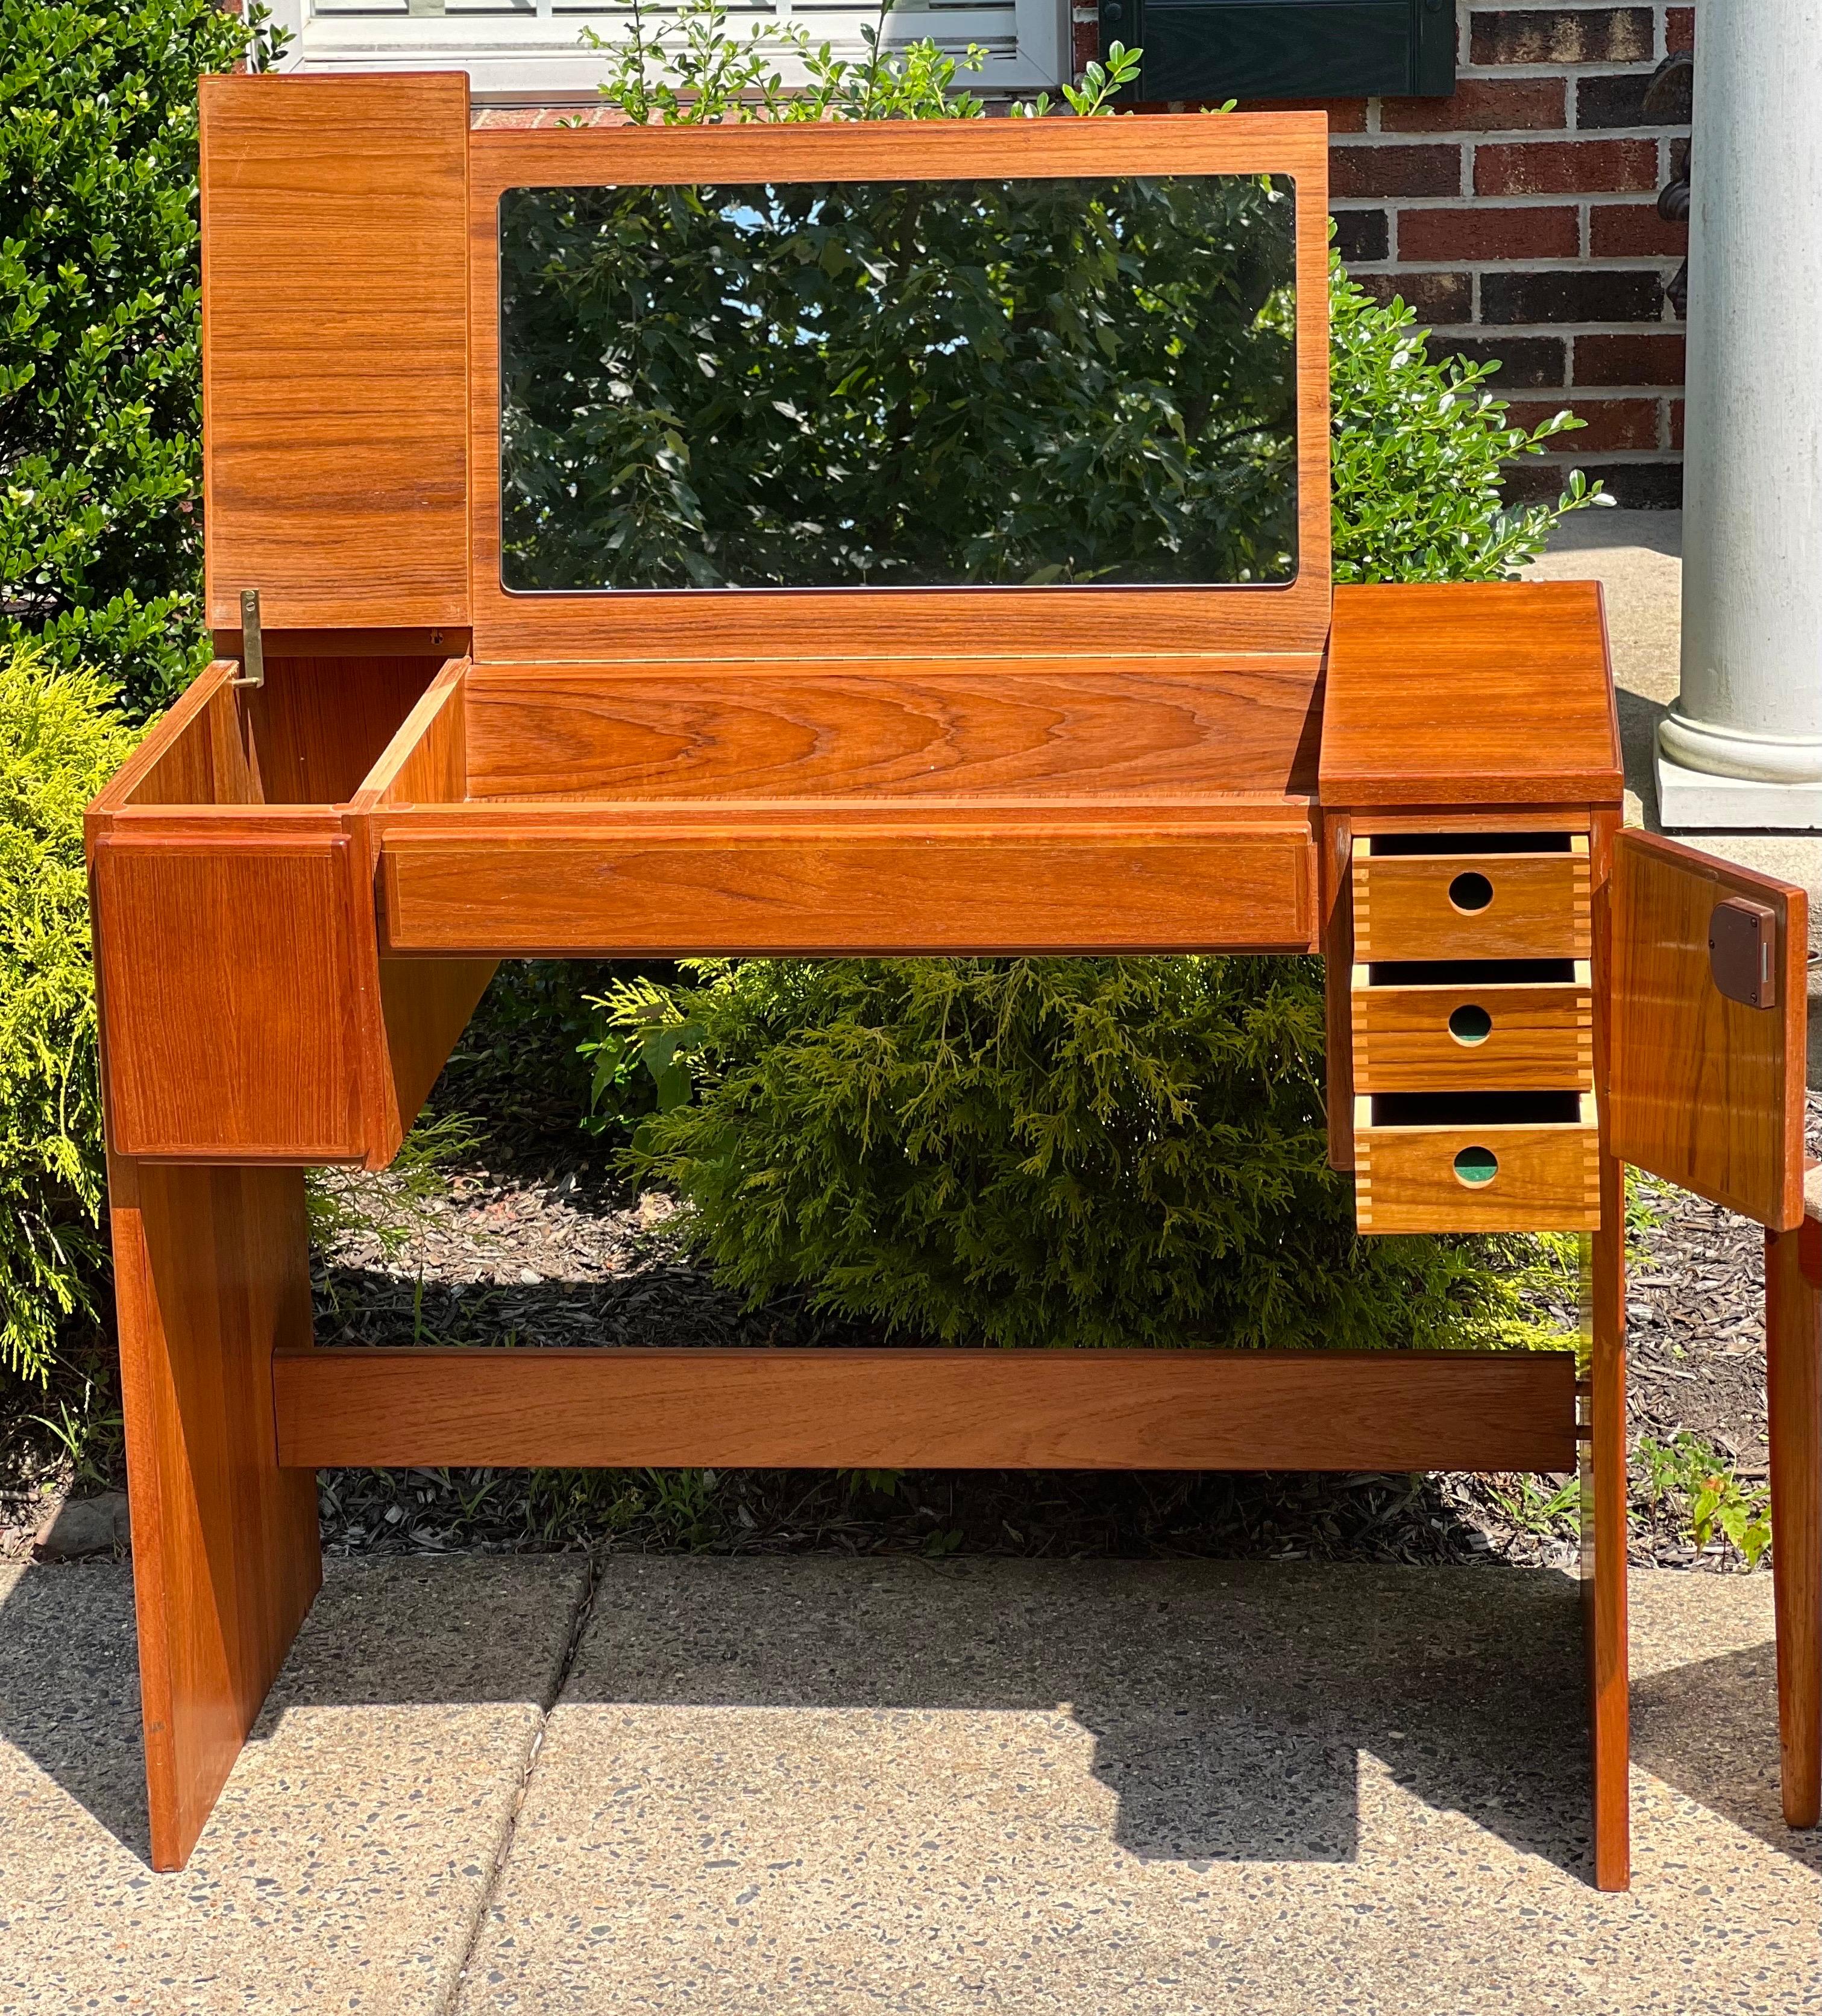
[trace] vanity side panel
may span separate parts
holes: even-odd
[[[311,819],[293,815],[278,833],[268,819],[192,837],[134,831],[119,822],[92,844],[91,873],[110,1144],[117,1155],[198,1161],[302,1163],[358,1160],[366,1150],[361,1082],[361,1023],[370,991],[357,927],[354,849],[328,808]]]

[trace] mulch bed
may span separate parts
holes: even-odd
[[[698,1474],[340,1470],[321,1474],[325,1547],[332,1555],[596,1547],[764,1553],[800,1551],[1304,1558],[1571,1567],[1576,1553],[1573,1479],[1519,1476],[918,1472],[893,1480],[773,1471]],[[444,1193],[404,1208],[394,1177],[340,1179],[368,1222],[410,1219],[402,1245],[356,1226],[336,1236],[314,1270],[319,1343],[631,1346],[880,1343],[876,1333],[819,1318],[797,1297],[749,1311],[683,1251],[671,1199],[627,1195],[601,1145],[581,1135],[573,1046],[540,1059],[510,1041],[458,1055],[436,1100],[475,1118],[479,1142],[454,1161]],[[1666,1445],[1685,1430],[1720,1453],[1748,1491],[1763,1487],[1767,1459],[1762,1324],[1763,1236],[1756,1226],[1684,1193],[1654,1186],[1630,1287],[1631,1431]],[[0,1557],[29,1553],[34,1528],[69,1479],[49,1432],[27,1417],[55,1408],[34,1394],[17,1423],[0,1422]],[[1738,1571],[1741,1557],[1720,1540],[1698,1551],[1678,1508],[1652,1499],[1643,1464],[1634,1464],[1633,1557],[1638,1564]],[[77,1490],[121,1481],[117,1436],[99,1438],[99,1468]],[[1811,1099],[1811,1135],[1822,1136],[1822,1101]]]
[[[1524,1477],[911,1473],[888,1487],[826,1473],[739,1472],[679,1480],[649,1473],[343,1472],[322,1477],[325,1545],[335,1554],[610,1545],[752,1553],[804,1550],[1296,1558],[1571,1566],[1576,1553],[1572,1479]],[[530,1105],[483,1073],[447,1093],[480,1121],[485,1141],[453,1170],[447,1195],[425,1204],[409,1242],[392,1252],[359,1231],[338,1239],[316,1279],[320,1343],[742,1345],[880,1342],[876,1334],[816,1317],[799,1298],[749,1311],[682,1250],[668,1197],[629,1197],[615,1184],[609,1159],[576,1132],[573,1099]],[[1630,1291],[1632,1430],[1666,1445],[1686,1430],[1719,1452],[1748,1490],[1763,1483],[1766,1460],[1762,1323],[1763,1236],[1757,1227],[1679,1191],[1650,1188],[1654,1223],[1642,1236]],[[1720,1540],[1698,1551],[1675,1507],[1655,1502],[1635,1466],[1633,1558],[1641,1564],[1738,1571],[1741,1558]]]

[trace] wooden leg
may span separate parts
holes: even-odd
[[[1627,1627],[1627,1509],[1623,1170],[1617,1161],[1603,1154],[1601,1169],[1601,1226],[1591,1240],[1591,1386],[1583,1496],[1583,1587],[1590,1673],[1589,1698],[1594,1786],[1595,1884],[1602,1891],[1623,1891],[1630,1887],[1629,1686]]]
[[[1799,1231],[1766,1233],[1766,1362],[1777,1674],[1784,1814],[1791,1827],[1813,1827],[1822,1817],[1822,1226],[1806,1219]]]
[[[307,1346],[311,1335],[303,1172],[295,1168],[189,1168],[113,1161],[110,1173],[153,1863],[163,1870],[182,1867],[322,1580],[314,1474],[277,1466],[271,1367],[274,1348]]]

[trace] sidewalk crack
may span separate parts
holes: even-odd
[[[581,1643],[591,1617],[602,1577],[600,1554],[592,1547],[587,1552],[583,1582],[570,1618],[566,1636],[542,1701],[510,1808],[485,1885],[473,1913],[465,1946],[446,1997],[440,2001],[435,2016],[450,2016],[461,1998],[515,1845],[522,1810],[540,1756],[552,1713],[560,1700],[578,1657]]]

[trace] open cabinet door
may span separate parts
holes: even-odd
[[[1608,1144],[1613,1155],[1779,1232],[1802,1222],[1807,900],[1802,889],[1655,835],[1626,830],[1615,836],[1611,876],[1611,991]]]
[[[1807,904],[1802,890],[1656,837],[1629,830],[1615,836],[1611,875],[1611,1035],[1608,1117],[1612,1154],[1766,1226],[1766,1370],[1783,1805],[1788,1825],[1813,1827],[1822,1814],[1822,1251],[1815,1223],[1805,1224],[1803,1192]]]

